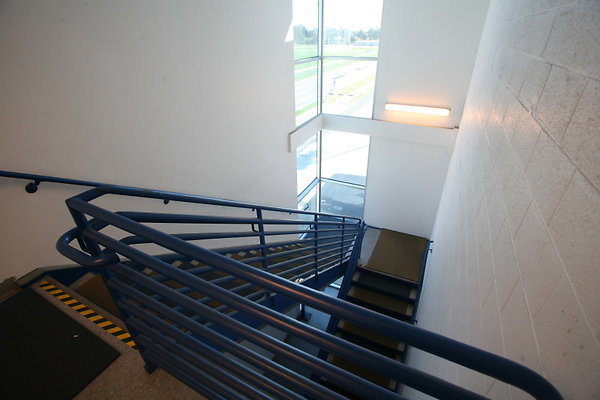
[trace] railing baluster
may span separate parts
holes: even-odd
[[[102,186],[66,201],[77,227],[61,237],[57,246],[62,253],[82,264],[103,272],[147,364],[162,367],[209,398],[237,398],[242,395],[260,399],[266,392],[278,398],[294,398],[298,392],[314,398],[339,399],[338,395],[314,382],[309,382],[246,349],[224,336],[227,331],[250,341],[270,352],[291,358],[300,365],[313,370],[359,395],[395,399],[399,396],[270,337],[254,327],[265,324],[313,343],[348,360],[372,369],[433,396],[457,399],[477,399],[481,396],[348,342],[305,325],[275,310],[275,306],[284,309],[283,304],[302,303],[331,314],[331,321],[339,318],[382,332],[407,344],[502,380],[544,399],[560,400],[561,396],[544,378],[521,365],[450,339],[392,319],[313,290],[309,288],[287,280],[309,278],[306,282],[323,276],[322,283],[335,279],[342,267],[347,268],[341,291],[346,290],[357,263],[365,227],[359,218],[256,205],[175,193],[116,186]],[[111,194],[253,210],[257,218],[237,218],[220,216],[137,212],[112,213],[89,202],[106,194]],[[286,392],[283,387],[271,386],[266,378],[219,357],[219,352],[199,351],[200,359],[179,346],[180,340],[193,347],[187,339],[203,338],[209,346],[232,344],[224,350],[254,367],[261,366],[277,372],[280,378],[299,391]],[[170,235],[141,223],[219,225],[251,225],[251,232],[204,232]],[[259,238],[258,244],[210,250],[191,244],[192,240],[245,238]],[[309,232],[305,239],[276,242],[278,246],[306,246],[269,255],[267,236]],[[131,245],[153,243],[174,253],[152,256]],[[183,260],[196,260],[204,265],[185,270],[169,265],[179,257]],[[241,262],[226,258],[223,253],[234,251],[257,251]],[[100,231],[106,228],[117,228],[132,235],[120,241]],[[201,279],[200,273],[216,271],[229,275],[211,280]],[[279,218],[265,219],[264,211],[289,214]],[[132,260],[129,266],[120,263],[117,253]],[[76,238],[85,254],[69,245]],[[169,327],[157,322],[160,318],[178,325]],[[271,307],[263,301],[265,293],[271,295]],[[220,286],[240,279],[236,287]],[[143,274],[147,267],[158,277]],[[242,292],[252,286],[259,289],[250,293]],[[221,385],[231,375],[232,385]],[[158,315],[142,310],[144,304]],[[280,262],[274,257],[294,257]],[[245,387],[239,379],[249,382],[252,387]],[[249,264],[259,262],[263,268],[256,268]],[[308,225],[308,231],[300,231],[302,225]]]

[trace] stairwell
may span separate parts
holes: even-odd
[[[131,352],[137,348],[121,318],[121,314],[100,274],[88,272],[66,286],[49,276],[45,276],[31,286],[49,301],[62,308],[71,316],[83,323],[97,335],[106,339],[110,337],[110,345],[119,349],[131,357]],[[349,289],[345,295],[346,300],[369,309],[406,321],[412,321],[412,312],[417,293],[418,283],[376,272],[366,266],[359,267],[351,277]],[[268,247],[266,254],[269,260],[267,266],[261,261],[254,261],[261,253],[255,250],[241,251],[223,249],[217,250],[228,257],[293,281],[299,283],[315,278],[315,268],[305,262],[314,256],[314,250],[302,245],[293,244]],[[274,304],[271,299],[272,294],[256,286],[193,260],[177,260],[172,262],[173,267],[192,273],[203,279],[258,303]],[[339,321],[328,329],[338,337],[397,360],[402,360],[405,348],[404,344],[346,321]],[[220,312],[235,316],[236,311],[176,281],[168,279],[152,270],[137,266],[141,272],[168,287],[186,295]],[[321,354],[327,361],[348,371],[394,391],[398,390],[397,383],[352,364],[336,356]],[[316,355],[320,349],[316,346],[308,347],[306,342],[294,341],[289,336],[286,340],[290,344]],[[301,320],[303,316],[296,302],[281,311]],[[318,377],[321,383],[350,398],[358,398]],[[331,281],[321,283],[329,292],[339,296],[344,294],[329,286]],[[284,357],[271,357],[276,362],[294,368]],[[82,393],[94,392],[92,381]],[[294,369],[308,377],[309,373],[299,368]],[[320,327],[325,330],[329,316],[324,315],[325,324]],[[80,271],[73,269],[71,276],[81,275]],[[168,302],[159,296],[154,297],[168,305]],[[374,249],[366,248],[364,253],[371,253]],[[103,374],[109,374],[113,367],[109,367]],[[95,398],[86,393],[85,398]]]
[[[122,353],[105,372],[100,364],[94,384],[80,383],[81,398],[94,398],[92,393],[104,393],[111,384],[105,376],[122,381],[130,377],[113,369],[125,354],[136,354],[137,367],[155,376],[167,375],[208,399],[264,398],[287,399],[401,399],[403,384],[437,398],[462,399],[483,399],[480,395],[403,364],[411,346],[484,373],[528,391],[545,400],[562,398],[546,380],[519,364],[414,326],[429,245],[429,240],[389,230],[371,231],[363,243],[365,224],[356,218],[330,215],[136,188],[108,186],[94,189],[66,201],[77,227],[64,234],[56,244],[59,251],[83,267],[53,270],[33,281],[29,276],[26,283],[83,324],[93,324],[94,333]],[[89,203],[97,198],[111,194],[232,208],[236,217],[217,216],[209,212],[204,215],[111,211]],[[151,254],[144,249],[146,243],[168,250],[163,254]],[[204,247],[204,243],[216,239],[231,245],[218,248]],[[131,236],[114,236],[108,227],[120,229]],[[80,335],[63,332],[61,337],[77,341]],[[170,229],[157,230],[154,224],[170,224]],[[185,226],[185,233],[165,233]],[[343,276],[339,289],[330,284]],[[120,386],[119,393],[126,393],[128,382]],[[233,231],[210,228],[217,224]],[[357,266],[362,244],[363,261]],[[20,296],[20,292],[8,299],[5,304]],[[197,226],[196,232],[190,232],[189,226]],[[33,333],[43,338],[43,330]]]

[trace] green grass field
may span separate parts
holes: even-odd
[[[324,45],[324,56],[338,56],[361,57],[378,57],[378,47],[374,46],[364,46],[342,45]],[[294,59],[298,60],[306,58],[315,57],[318,55],[318,48],[314,45],[294,45]]]
[[[364,76],[358,80],[335,89],[335,93],[331,94],[324,93],[323,104],[343,104],[347,105],[348,111],[355,106],[359,106],[358,102],[368,94],[373,92],[375,77],[374,72]],[[377,57],[378,48],[371,46],[347,46],[336,45],[325,47],[325,56],[360,57]],[[309,79],[314,79],[316,84],[318,71],[317,66],[317,61],[294,65],[295,81],[298,82]],[[334,73],[339,70],[342,71],[353,64],[364,63],[371,63],[370,61],[366,61],[342,59],[324,59],[324,73]],[[306,120],[311,117],[316,113],[317,102],[315,97],[315,101],[308,104],[301,108],[296,110],[297,121]],[[305,57],[311,57],[316,55],[314,46],[296,46],[294,50],[297,58],[301,54]]]

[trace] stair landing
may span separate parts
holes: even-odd
[[[413,282],[419,282],[420,278],[423,256],[428,240],[424,238],[404,233],[382,229],[377,240],[375,247],[365,268],[373,270],[377,272],[392,276],[409,280]]]

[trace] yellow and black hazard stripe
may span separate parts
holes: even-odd
[[[128,332],[107,319],[103,316],[62,290],[58,288],[49,282],[45,280],[39,283],[39,287],[55,297],[57,299],[89,320],[98,326],[119,339],[126,344],[134,349],[137,349],[132,337]]]

